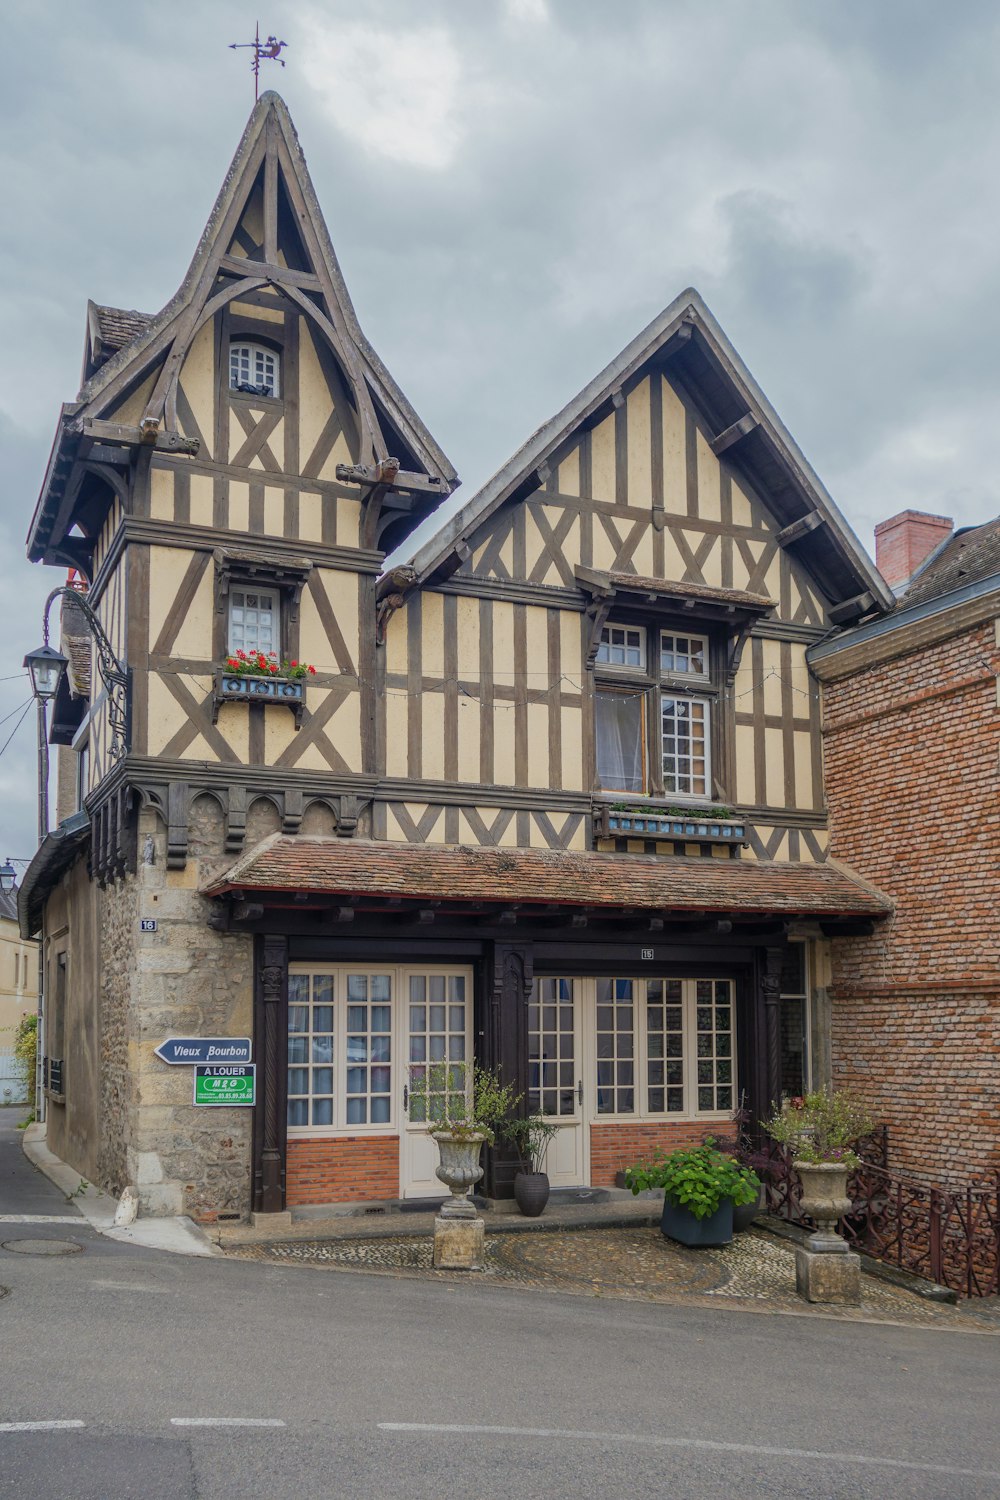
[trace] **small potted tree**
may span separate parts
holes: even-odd
[[[550,1194],[550,1183],[545,1167],[548,1145],[559,1128],[548,1121],[538,1112],[525,1118],[508,1121],[504,1129],[505,1135],[518,1152],[522,1162],[514,1177],[514,1197],[523,1216],[536,1217],[543,1212]]]
[[[764,1127],[771,1137],[790,1151],[793,1167],[802,1183],[801,1210],[817,1223],[817,1231],[808,1242],[813,1251],[843,1251],[844,1243],[836,1228],[839,1219],[851,1210],[851,1200],[847,1192],[848,1173],[859,1165],[859,1157],[853,1148],[860,1138],[871,1133],[875,1126],[867,1110],[849,1091],[821,1088],[803,1096],[786,1099]]]
[[[664,1190],[664,1206],[661,1221],[661,1234],[689,1246],[713,1246],[727,1244],[733,1239],[733,1206],[755,1202],[760,1190],[760,1180],[750,1168],[743,1166],[708,1141],[699,1146],[679,1149],[627,1169],[624,1179],[634,1194],[651,1189]]]
[[[508,1120],[519,1099],[512,1086],[501,1083],[498,1073],[475,1064],[457,1063],[436,1063],[428,1066],[411,1067],[409,1108],[411,1121],[428,1123],[430,1134],[438,1146],[440,1159],[436,1174],[453,1195],[441,1208],[441,1218],[476,1218],[475,1209],[467,1194],[484,1173],[480,1161],[483,1144],[494,1142],[496,1130]]]

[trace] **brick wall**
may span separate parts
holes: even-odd
[[[287,1144],[286,1199],[289,1206],[399,1198],[399,1137],[378,1135],[374,1136],[355,1136],[318,1140],[291,1139]]]
[[[722,1135],[731,1133],[728,1122],[665,1121],[651,1122],[592,1124],[590,1128],[591,1167],[590,1180],[592,1186],[614,1187],[617,1173],[660,1151],[700,1143],[710,1134]]]
[[[834,1081],[855,1087],[890,1126],[890,1163],[898,1170],[942,1182],[972,1181],[1000,1162],[1000,924],[996,915],[1000,861],[1000,717],[997,682],[1000,660],[995,624],[988,621],[953,637],[824,685],[826,787],[831,813],[831,853],[896,900],[897,913],[870,938],[838,939],[833,944],[832,1039]]]

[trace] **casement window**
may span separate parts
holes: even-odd
[[[281,656],[279,596],[277,591],[233,585],[229,593],[228,650],[230,656],[241,650],[249,654],[260,652],[266,656],[272,653]]]
[[[596,1115],[655,1119],[669,1115],[692,1117],[730,1113],[736,1100],[735,1011],[732,981],[728,980],[601,978],[596,981]]]
[[[422,1126],[437,1113],[436,1094],[465,1084],[472,1014],[470,977],[463,972],[359,964],[291,967],[288,981],[287,1120],[289,1131],[298,1134],[397,1130],[408,1118],[410,1089],[417,1093],[409,1123]]]
[[[711,748],[714,689],[710,666],[709,636],[609,622],[602,630],[595,661],[595,731],[597,784],[602,791],[708,800],[712,795]]]
[[[276,351],[258,343],[243,342],[230,344],[229,359],[229,385],[231,390],[249,395],[276,398],[280,396],[280,356]]]

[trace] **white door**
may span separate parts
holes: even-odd
[[[439,1160],[437,1144],[430,1138],[426,1119],[410,1119],[409,1097],[413,1082],[426,1076],[426,1069],[436,1063],[465,1063],[471,1056],[472,992],[472,970],[429,967],[401,971],[405,1067],[398,1082],[401,1093],[400,1190],[402,1198],[445,1198],[449,1192],[434,1173]],[[427,1113],[425,1104],[417,1113]]]
[[[589,1173],[587,1145],[588,1132],[583,1119],[584,1085],[581,1052],[583,988],[587,981],[565,978],[539,978],[534,981],[528,1021],[529,1074],[528,1103],[532,1111],[539,1110],[558,1131],[548,1145],[545,1168],[553,1187],[586,1185]]]

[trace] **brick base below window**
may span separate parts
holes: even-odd
[[[614,1187],[617,1173],[659,1151],[701,1143],[707,1135],[730,1133],[726,1121],[666,1121],[662,1122],[592,1124],[590,1141],[591,1151],[590,1183],[596,1187]]]
[[[286,1200],[289,1207],[337,1202],[394,1199],[399,1198],[399,1138],[381,1135],[372,1137],[358,1136],[318,1140],[289,1140],[287,1149]]]

